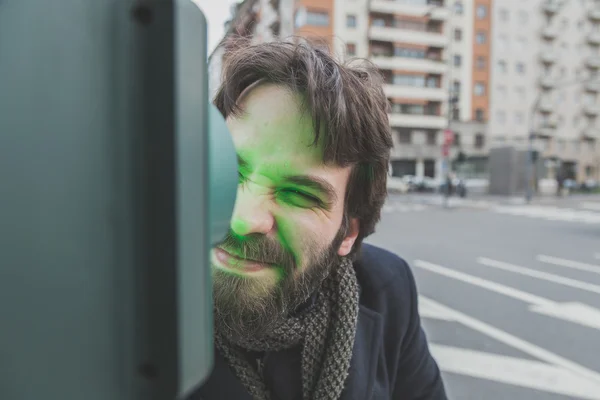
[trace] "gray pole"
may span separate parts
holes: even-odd
[[[534,122],[536,117],[539,104],[542,96],[541,93],[538,93],[533,105],[530,118],[530,125],[528,139],[528,161],[526,165],[526,201],[528,204],[531,202],[533,195],[533,191],[532,182],[534,178],[534,160],[533,158],[535,133]]]

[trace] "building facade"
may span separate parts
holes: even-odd
[[[538,177],[554,179],[558,176],[582,182],[587,179],[600,179],[600,102],[598,96],[600,88],[600,0],[538,0],[530,1],[508,0],[495,0],[493,4],[491,79],[490,78],[491,105],[489,123],[489,133],[494,145],[512,145],[519,148],[527,147],[531,138],[533,147],[544,160],[544,167]]]
[[[227,33],[251,36],[256,41],[268,41],[280,38],[295,40],[291,34],[328,46],[340,59],[360,58],[369,60],[379,67],[385,79],[385,92],[391,104],[390,122],[393,133],[392,169],[395,176],[409,175],[438,177],[442,175],[444,130],[451,129],[456,135],[448,157],[462,162],[454,165],[464,176],[486,176],[488,155],[490,147],[511,145],[521,148],[527,147],[531,131],[535,133],[533,146],[545,160],[545,168],[540,177],[552,177],[559,173],[573,179],[600,178],[600,106],[598,102],[600,58],[600,0],[245,0],[236,9]],[[596,82],[563,84],[597,77]]]

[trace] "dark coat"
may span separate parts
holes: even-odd
[[[361,290],[359,315],[352,359],[349,374],[341,400],[443,400],[447,399],[438,366],[430,354],[418,313],[417,292],[413,275],[406,262],[394,254],[371,245],[364,244],[354,264]],[[216,351],[213,371],[207,380],[188,400],[251,400],[250,396],[231,370],[222,356]],[[300,368],[292,380],[288,374],[280,373],[274,381],[284,386],[298,388],[300,376]],[[272,368],[274,374],[285,368]]]

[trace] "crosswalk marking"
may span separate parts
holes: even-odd
[[[544,219],[546,220],[557,221],[578,222],[590,224],[600,224],[600,213],[596,212],[580,210],[568,208],[562,208],[547,206],[533,206],[497,206],[492,208],[493,211],[498,213],[519,216]]]
[[[600,274],[600,266],[579,262],[561,258],[544,255],[538,255],[537,258],[538,261],[550,264],[576,269],[589,272]]]
[[[595,211],[600,211],[600,202],[583,202],[581,205],[582,208]]]
[[[524,275],[571,287],[595,293],[600,294],[600,286],[557,275],[544,272],[524,267],[483,257],[479,257],[477,261],[479,264],[512,272]]]
[[[421,260],[415,260],[414,266],[473,285],[528,303],[530,311],[539,314],[565,321],[574,323],[591,328],[600,330],[600,310],[583,303],[573,302],[560,303],[517,289],[498,283]],[[433,315],[438,315],[444,312],[438,308]],[[428,307],[434,307],[429,302]],[[445,315],[446,319],[452,316]]]
[[[452,373],[490,380],[507,384],[585,399],[600,399],[600,383],[583,378],[564,368],[541,362],[455,347],[431,344],[430,348],[432,354],[442,371]]]
[[[523,352],[533,357],[555,366],[568,370],[581,377],[597,385],[600,385],[600,374],[583,366],[522,339],[491,325],[428,298],[427,299],[442,312],[449,315],[455,321],[467,327]],[[588,389],[592,391],[586,393],[590,396],[598,396],[600,395],[597,389]],[[599,399],[599,397],[587,397],[593,399]]]
[[[418,212],[426,210],[428,207],[424,205],[417,204],[397,203],[385,204],[382,209],[383,213],[400,212]]]

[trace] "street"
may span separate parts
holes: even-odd
[[[365,241],[394,252],[410,263],[417,281],[422,321],[433,354],[442,370],[450,399],[535,400],[600,399],[600,197],[585,196],[562,199],[537,199],[528,206],[518,199],[451,199],[450,208],[444,208],[438,195],[401,195],[391,194],[385,206],[377,232]]]

